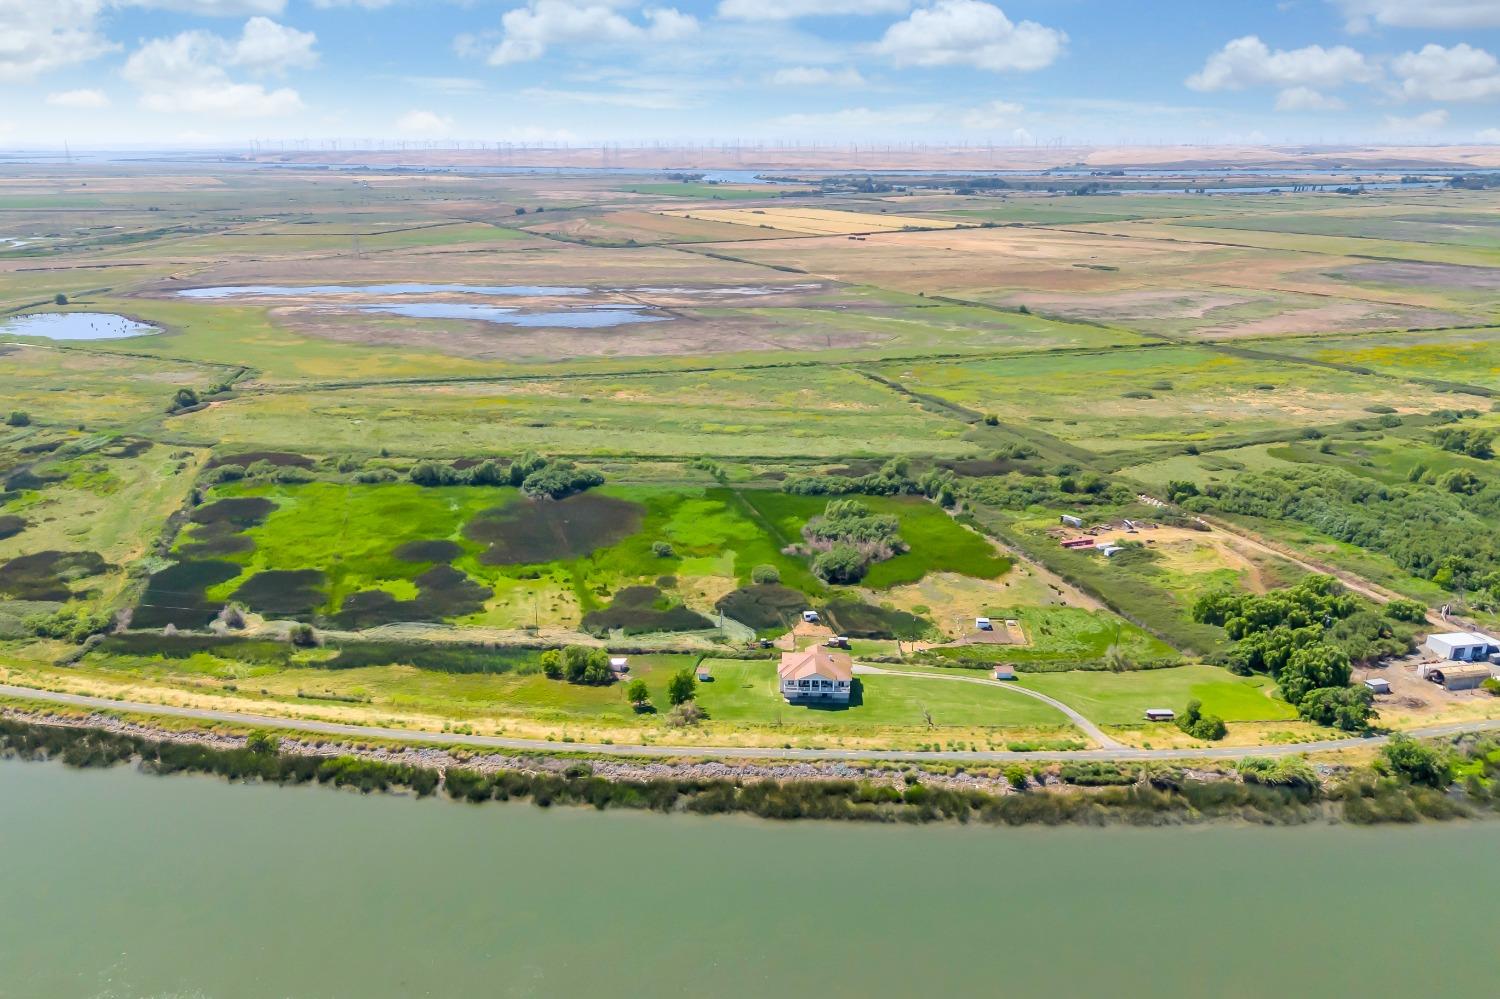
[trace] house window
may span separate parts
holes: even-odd
[[[800,680],[802,681],[798,681],[798,687],[805,690],[809,688],[809,681],[805,680]]]

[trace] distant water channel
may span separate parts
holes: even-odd
[[[73,772],[56,765],[0,761],[0,855],[5,865],[0,921],[0,998],[172,997],[657,996],[709,997],[1114,996],[1192,997],[1494,995],[1494,858],[1500,846],[1500,823],[1361,829],[1348,827],[1108,829],[869,826],[702,818],[517,805],[472,806],[302,788],[234,786],[206,777],[146,777],[127,769]]]
[[[420,294],[454,294],[505,297],[579,296],[589,294],[589,288],[558,286],[485,286],[454,284],[389,283],[365,285],[320,285],[298,286],[256,285],[205,287],[186,289],[175,292],[178,297],[197,299],[219,299],[241,297],[314,297],[344,295],[367,295],[374,296]]]
[[[667,317],[650,315],[639,309],[626,307],[601,307],[579,310],[532,312],[522,312],[517,309],[476,304],[419,302],[413,303],[360,305],[355,308],[361,312],[390,314],[415,318],[472,320],[518,327],[541,328],[605,328],[624,325],[665,321]]]
[[[36,313],[0,320],[0,335],[38,337],[56,340],[79,341],[121,339],[159,333],[158,327],[115,314],[84,312],[65,313]]]

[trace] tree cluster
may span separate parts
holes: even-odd
[[[596,470],[581,468],[573,462],[546,458],[527,451],[507,464],[489,458],[465,469],[433,460],[424,460],[413,466],[407,474],[411,482],[426,487],[465,485],[518,487],[529,497],[558,499],[603,484],[604,476]]]
[[[1387,622],[1329,576],[1311,575],[1292,587],[1261,595],[1222,592],[1202,595],[1192,608],[1195,621],[1221,626],[1236,643],[1228,655],[1228,666],[1238,673],[1263,672],[1274,677],[1283,696],[1305,718],[1349,730],[1362,730],[1374,714],[1372,700],[1348,688],[1351,672],[1351,652],[1366,660],[1399,651],[1408,646],[1394,635]]]
[[[614,673],[609,669],[608,652],[601,648],[571,645],[563,648],[544,651],[540,657],[543,672],[549,679],[559,679],[576,684],[596,686],[609,685],[614,679]]]

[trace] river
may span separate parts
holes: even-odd
[[[0,998],[157,997],[673,996],[1135,996],[1493,996],[1494,866],[1500,823],[1385,827],[1090,829],[849,826],[493,804],[477,806],[308,788],[236,786],[207,777],[145,777],[129,768],[72,772],[58,765],[0,761]]]

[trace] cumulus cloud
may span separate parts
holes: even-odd
[[[865,81],[857,69],[850,67],[838,68],[797,66],[779,69],[770,75],[769,81],[772,85],[794,87],[832,86],[841,87],[855,87],[864,85]]]
[[[402,115],[395,123],[396,130],[403,135],[430,137],[439,137],[448,135],[452,129],[452,118],[428,110],[412,110]]]
[[[490,65],[505,65],[539,59],[551,46],[563,44],[634,44],[679,40],[695,33],[699,26],[696,18],[672,8],[648,7],[641,11],[642,21],[634,21],[606,3],[571,0],[529,0],[527,6],[507,11],[502,18],[503,38],[488,55]]]
[[[128,58],[121,75],[141,90],[141,103],[146,109],[162,112],[210,113],[235,117],[271,117],[301,110],[302,103],[297,91],[286,87],[268,89],[264,84],[233,81],[228,71],[236,68],[257,77],[281,76],[291,69],[311,67],[317,60],[314,34],[286,27],[261,16],[247,20],[238,39],[232,39],[198,29],[146,42]]]
[[[1323,47],[1315,45],[1293,50],[1271,50],[1258,36],[1250,35],[1233,40],[1208,58],[1202,70],[1188,78],[1187,85],[1197,91],[1237,90],[1261,86],[1272,86],[1287,89],[1300,87],[1316,89],[1336,87],[1355,82],[1370,82],[1378,77],[1378,70],[1364,55],[1346,46]]]
[[[77,89],[51,93],[45,99],[48,105],[73,109],[96,109],[108,107],[111,103],[107,95],[96,89]]]
[[[1347,27],[1356,32],[1368,31],[1372,25],[1413,28],[1475,28],[1500,26],[1500,0],[1334,0],[1345,14]]]
[[[755,21],[781,21],[823,16],[855,16],[904,13],[911,8],[911,0],[722,0],[717,9],[718,17],[730,20]]]
[[[1449,114],[1445,109],[1436,109],[1408,117],[1387,115],[1384,120],[1385,126],[1389,131],[1408,133],[1430,132],[1441,128],[1448,122]]]
[[[964,65],[990,71],[1035,71],[1050,65],[1060,56],[1067,41],[1066,33],[1031,21],[1012,22],[998,6],[978,0],[939,0],[931,6],[913,11],[909,17],[890,26],[873,50],[900,65],[936,66]]]
[[[49,71],[87,61],[117,48],[97,30],[96,20],[105,0],[0,0],[0,82],[26,81]]]
[[[1279,94],[1274,108],[1279,111],[1338,111],[1346,108],[1345,102],[1337,97],[1331,96],[1309,87],[1300,86],[1284,89]]]
[[[1489,144],[1500,144],[1500,128],[1487,128],[1478,132],[1475,137],[1478,142]]]
[[[1403,53],[1392,62],[1401,94],[1408,99],[1434,101],[1481,101],[1500,97],[1500,62],[1488,51],[1460,43],[1449,48],[1429,43],[1419,51]]]

